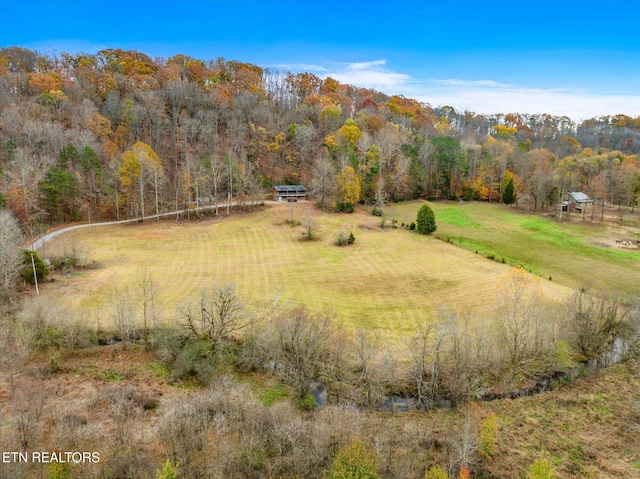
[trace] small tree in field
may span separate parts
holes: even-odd
[[[317,239],[318,229],[319,231],[319,225],[317,221],[312,216],[308,215],[303,222],[303,230],[302,235],[305,240],[311,241]]]
[[[428,205],[424,204],[420,209],[417,216],[416,226],[416,230],[421,234],[430,234],[436,230],[437,226],[436,225],[435,216],[432,209]]]

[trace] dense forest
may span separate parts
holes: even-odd
[[[29,235],[36,235],[53,224],[69,221],[90,221],[142,216],[223,201],[231,195],[241,204],[258,198],[273,185],[302,183],[308,187],[319,205],[327,208],[358,202],[382,208],[386,202],[415,198],[479,200],[512,203],[525,210],[555,208],[568,191],[584,191],[599,204],[619,204],[621,213],[635,206],[640,195],[640,118],[621,115],[593,118],[577,123],[566,117],[516,114],[481,115],[448,107],[435,107],[401,96],[393,96],[306,73],[295,74],[224,59],[205,61],[183,55],[153,59],[141,52],[106,49],[94,54],[45,55],[19,47],[0,48],[0,204],[12,209]]]

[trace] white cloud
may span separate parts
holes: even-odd
[[[513,86],[509,84],[506,84],[491,80],[476,80],[470,81],[455,79],[432,79],[430,81],[440,85],[463,86],[475,87],[476,86],[492,87],[501,88],[509,88]]]
[[[337,80],[341,83],[356,85],[361,87],[373,89],[384,92],[389,92],[393,94],[407,87],[411,81],[411,77],[406,74],[391,71],[385,67],[386,59],[371,61],[347,63],[333,63],[321,70],[314,70],[323,77],[331,77]]]
[[[583,90],[531,88],[514,85],[507,85],[492,81],[464,82],[460,81],[450,82],[438,80],[430,80],[421,84],[418,88],[413,90],[413,97],[421,101],[427,102],[434,106],[449,105],[461,110],[468,110],[480,113],[546,113],[558,116],[567,116],[575,120],[579,120],[599,116],[622,113],[632,116],[640,115],[640,96],[591,94]]]
[[[484,114],[511,113],[536,114],[545,113],[557,116],[566,116],[576,121],[594,117],[622,113],[631,116],[640,116],[640,96],[596,94],[584,89],[556,88],[534,88],[487,78],[468,80],[456,78],[441,78],[417,79],[407,74],[389,68],[386,59],[352,62],[328,62],[324,64],[298,64],[278,65],[279,68],[295,72],[311,72],[322,78],[331,77],[342,83],[377,90],[390,95],[396,94],[428,103],[434,107],[449,105],[461,111],[469,111]]]
[[[319,73],[328,71],[328,69],[323,66],[319,65],[311,64],[276,64],[275,67],[276,68],[298,72],[314,72]]]
[[[592,94],[583,89],[551,88],[534,88],[487,79],[472,80],[431,78],[426,80],[418,80],[406,74],[388,69],[386,60],[375,60],[349,63],[334,63],[308,71],[313,71],[322,77],[331,77],[343,83],[377,90],[389,94],[399,94],[428,103],[435,107],[448,105],[462,111],[466,110],[485,114],[508,113],[545,113],[557,116],[567,116],[576,121],[592,117],[622,113],[632,116],[640,116],[640,96]]]
[[[364,62],[357,62],[348,64],[347,67],[348,69],[357,70],[366,70],[380,66],[386,64],[386,60],[374,60],[376,61]]]

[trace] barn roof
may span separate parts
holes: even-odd
[[[590,199],[585,193],[581,192],[572,192],[568,194],[576,201],[579,202],[586,201],[590,201]]]
[[[276,186],[272,187],[279,193],[284,192],[305,192],[307,191],[305,187],[301,185],[278,185],[280,186]]]

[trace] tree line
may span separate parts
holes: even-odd
[[[382,207],[386,202],[417,198],[517,202],[521,208],[534,210],[555,207],[568,191],[582,190],[599,202],[634,208],[640,194],[640,180],[637,155],[640,150],[640,119],[621,115],[593,118],[577,124],[566,117],[515,114],[483,115],[428,104],[303,73],[294,74],[221,58],[205,61],[183,55],[153,59],[141,52],[107,48],[95,54],[44,55],[22,47],[0,48],[0,203],[13,211],[28,234],[35,234],[50,225],[71,220],[89,221],[141,216],[207,204],[217,205],[232,196],[244,205],[276,184],[306,184],[320,206],[348,210],[357,202]]]

